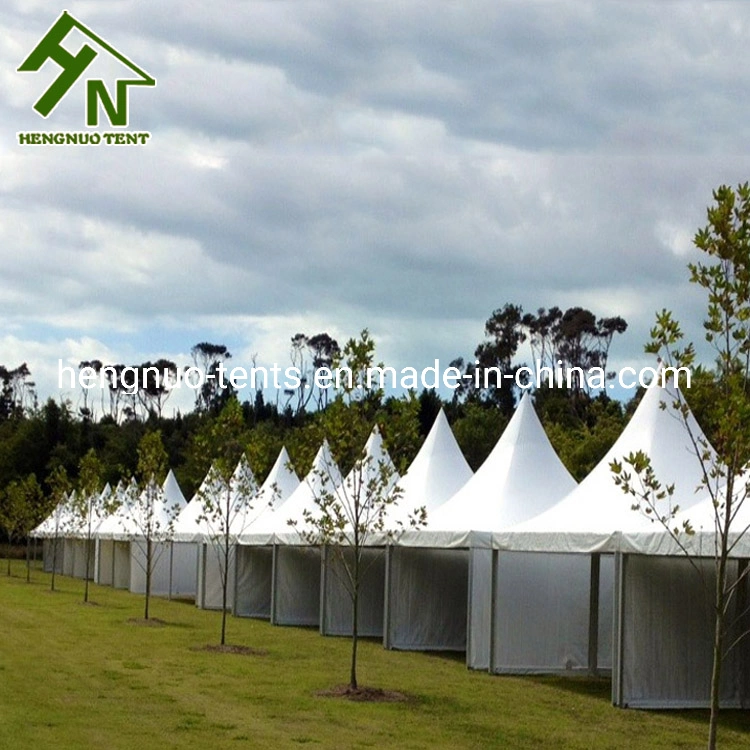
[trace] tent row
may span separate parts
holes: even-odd
[[[706,440],[690,413],[686,424],[674,407],[675,392],[654,383],[647,391],[626,428],[607,454],[579,485],[570,476],[550,444],[526,393],[495,447],[475,474],[470,470],[441,411],[423,445],[404,476],[398,476],[376,427],[365,447],[363,466],[343,478],[324,440],[306,477],[299,481],[284,450],[259,488],[246,461],[239,464],[225,502],[232,520],[228,535],[217,534],[200,500],[220,494],[212,469],[194,499],[186,504],[171,472],[161,493],[182,508],[168,539],[161,544],[157,593],[195,597],[199,607],[231,610],[235,615],[268,619],[275,625],[317,626],[324,635],[350,635],[353,619],[349,574],[354,550],[344,545],[321,547],[306,530],[306,520],[318,514],[321,497],[345,499],[374,486],[376,468],[389,486],[379,488],[399,499],[386,509],[383,528],[407,530],[370,535],[362,552],[357,631],[395,649],[465,651],[468,667],[501,674],[589,672],[611,674],[615,705],[647,708],[704,706],[708,704],[713,634],[713,505],[696,491],[703,474],[693,446]],[[690,540],[698,562],[694,566],[660,526],[632,507],[633,501],[614,481],[610,463],[640,449],[648,454],[657,476],[676,483],[673,500],[701,531]],[[120,511],[99,521],[93,573],[98,582],[142,591],[137,535],[124,529]],[[726,706],[746,706],[750,701],[747,645],[742,641],[726,661],[722,699]],[[60,572],[82,575],[81,536],[68,535],[58,562]],[[743,578],[735,605],[737,634],[747,627],[747,587]],[[750,550],[738,543],[730,574],[743,577]],[[46,537],[44,564],[48,565],[50,530],[58,521],[53,515],[36,532]],[[428,523],[422,528],[408,529],[409,520],[424,507]],[[231,546],[222,547],[221,538],[231,539]],[[228,577],[226,602],[222,578]]]

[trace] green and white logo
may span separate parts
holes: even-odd
[[[61,72],[36,102],[32,108],[46,120],[75,84],[84,75],[91,64],[103,51],[127,68],[133,75],[116,78],[114,101],[102,78],[86,77],[85,102],[85,125],[90,128],[98,127],[101,108],[112,127],[125,128],[128,124],[128,95],[130,86],[156,86],[156,80],[99,36],[64,10],[17,70],[24,73],[39,71],[49,59],[62,68]],[[107,133],[95,140],[88,139],[80,142],[94,144],[101,142],[123,145],[127,143],[144,143],[150,134],[127,134],[138,138],[124,138],[125,134]],[[62,42],[74,29],[83,34],[95,46],[85,43],[77,53],[73,54],[62,46]],[[43,133],[31,134],[19,133],[20,143],[25,144],[42,142],[33,138],[24,138],[21,136],[48,135]]]

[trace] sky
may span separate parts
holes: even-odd
[[[706,299],[689,282],[686,264],[698,257],[691,241],[719,184],[736,185],[750,178],[750,3],[682,0],[424,2],[415,0],[343,2],[112,0],[67,1],[4,0],[0,15],[0,363],[10,368],[27,361],[42,398],[80,398],[57,384],[58,361],[72,366],[85,359],[131,363],[167,357],[187,366],[192,345],[202,340],[228,345],[235,365],[288,365],[291,336],[326,331],[342,342],[368,327],[377,344],[376,358],[398,369],[471,357],[492,311],[511,301],[530,311],[555,305],[588,307],[598,316],[623,316],[630,328],[613,343],[610,364],[616,367],[654,364],[642,351],[658,309],[673,309],[689,337],[699,342]],[[110,124],[86,129],[84,76],[45,121],[32,107],[61,70],[51,59],[35,74],[16,70],[64,9],[156,79],[156,87],[130,87],[128,131],[152,133],[146,146],[19,146],[18,131],[106,132]],[[108,81],[120,73],[100,54],[94,64]],[[74,30],[62,44],[74,55],[86,40]]]

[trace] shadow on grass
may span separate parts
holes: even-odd
[[[430,658],[443,660],[455,663],[465,664],[466,660],[466,651],[423,651],[421,653]]]
[[[720,732],[723,727],[723,729],[741,732],[750,732],[750,711],[738,709],[723,709],[720,713],[719,722]],[[708,709],[682,709],[678,710],[661,710],[647,711],[650,713],[670,717],[678,717],[694,724],[705,725],[707,732],[708,728],[710,714]],[[629,709],[632,710],[641,710],[646,711],[646,709]]]
[[[578,675],[522,676],[504,675],[512,679],[520,679],[607,703],[611,703],[611,679],[607,677],[595,677],[587,675]],[[709,709],[690,709],[656,710],[631,708],[619,710],[632,711],[642,711],[646,713],[673,718],[678,717],[696,725],[704,725],[708,728],[709,716]],[[750,732],[750,711],[738,709],[724,709],[721,713],[719,725],[725,729],[740,732]]]
[[[495,675],[512,679],[517,679],[556,689],[573,694],[587,697],[607,703],[611,703],[611,679],[607,677],[581,674],[577,675]]]
[[[178,605],[190,605],[191,607],[195,607],[195,597],[172,597],[170,598],[165,598],[165,600]],[[164,598],[163,596],[159,598]]]

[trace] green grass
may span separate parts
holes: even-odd
[[[414,698],[408,703],[358,703],[316,696],[316,692],[346,681],[350,645],[346,639],[324,638],[307,629],[273,627],[264,622],[229,618],[228,641],[268,651],[265,655],[242,655],[200,651],[201,646],[218,643],[220,619],[217,613],[198,610],[191,604],[153,599],[152,614],[167,624],[149,628],[128,620],[142,617],[142,597],[91,585],[92,606],[82,605],[82,582],[57,576],[58,592],[50,593],[48,576],[35,569],[28,585],[22,563],[15,563],[13,577],[0,576],[0,748],[137,748],[226,748],[255,747],[394,748],[479,747],[579,749],[635,748],[704,748],[707,712],[640,712],[612,708],[607,680],[499,677],[468,671],[460,659],[423,654],[385,651],[378,643],[366,642],[361,647],[360,680],[363,684],[406,692]],[[725,712],[720,737],[722,748],[750,747],[750,712]]]

